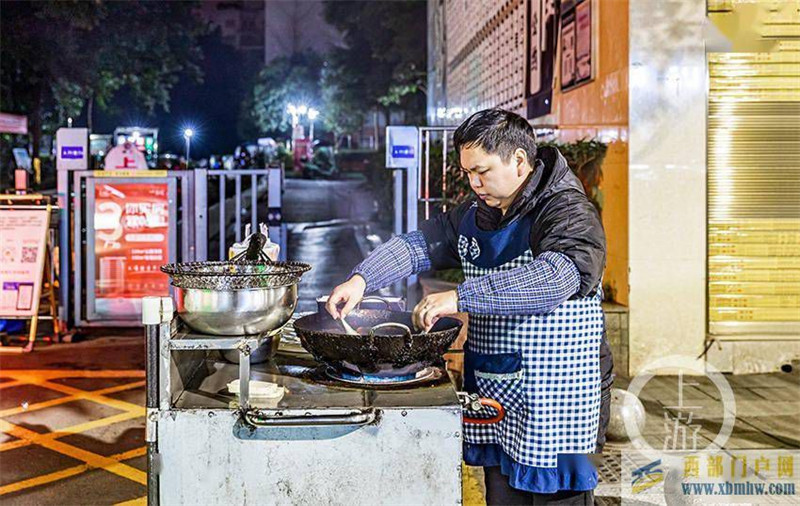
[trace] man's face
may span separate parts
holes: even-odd
[[[531,170],[524,150],[518,148],[505,162],[498,154],[489,154],[480,146],[461,147],[460,156],[460,162],[464,176],[469,178],[469,182],[472,189],[488,206],[501,209],[504,211],[508,209],[521,186],[527,178]]]

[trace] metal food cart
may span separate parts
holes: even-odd
[[[297,344],[291,322],[283,328],[278,353],[266,363],[250,364],[250,353],[270,336],[219,337],[195,334],[174,313],[170,297],[153,297],[143,303],[143,321],[147,338],[147,424],[149,504],[459,504],[461,500],[462,414],[459,398],[445,371],[421,384],[374,388],[343,384],[326,376],[317,363]],[[251,397],[249,385],[252,380],[272,382],[285,390],[281,399],[264,401]],[[239,365],[223,360],[218,350],[238,350]],[[227,384],[239,378],[241,394],[229,394]]]

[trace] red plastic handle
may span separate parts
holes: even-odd
[[[479,401],[481,405],[493,408],[497,411],[497,415],[491,418],[476,418],[464,417],[463,419],[464,423],[468,423],[480,425],[494,424],[502,420],[505,415],[505,411],[502,405],[494,399],[480,397]]]

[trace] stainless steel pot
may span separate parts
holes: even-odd
[[[179,315],[190,327],[202,333],[232,336],[258,334],[278,330],[289,321],[297,305],[298,294],[297,284],[287,286],[230,290],[218,290],[175,287],[176,304]]]

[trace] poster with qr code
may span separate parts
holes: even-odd
[[[9,316],[18,317],[33,316],[38,312],[42,281],[50,212],[47,208],[37,209],[16,209],[12,208],[0,208],[0,318]]]

